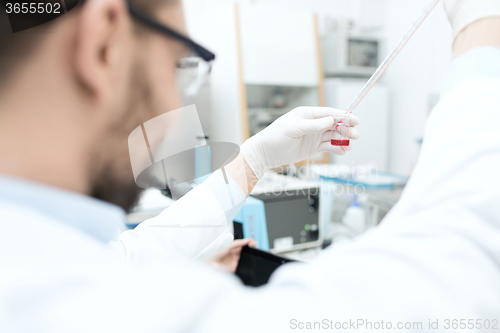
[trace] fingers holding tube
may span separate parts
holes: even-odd
[[[342,139],[349,138],[347,139],[357,140],[360,136],[359,132],[354,128],[350,127],[339,127],[339,130],[341,130],[341,132],[337,131],[333,131],[333,138],[332,135],[332,130],[329,130],[323,133],[321,140],[321,142],[330,142],[332,138],[335,139]],[[342,133],[343,135],[340,134]]]
[[[351,150],[352,149],[350,145],[348,146],[334,146],[329,142],[324,142],[320,144],[319,150],[320,152],[324,152],[331,153],[342,156],[343,154],[344,156],[346,152]]]
[[[322,118],[329,118],[333,116],[333,127],[340,123],[340,125],[336,130],[332,132],[331,127],[326,131],[323,132],[319,143],[319,150],[322,152],[326,152],[333,153],[337,155],[343,155],[352,149],[351,147],[350,140],[357,140],[360,136],[359,132],[353,127],[359,124],[359,120],[356,116],[350,115],[346,116],[346,112],[341,110],[331,108],[319,107],[302,107],[295,111],[299,113],[299,118],[308,119],[307,123],[303,121],[303,125],[308,128],[303,128],[301,132],[306,133],[311,133],[321,131],[323,127],[326,123],[326,119],[323,122]],[[332,145],[332,140],[349,140],[349,145],[345,146],[336,146]],[[316,126],[320,121],[322,126]]]
[[[360,119],[357,117],[351,114],[349,116],[349,124],[351,127],[356,126],[360,124]]]
[[[304,119],[296,120],[290,124],[295,131],[297,135],[318,134],[331,129],[334,124],[334,117],[324,117],[317,119]]]
[[[334,109],[335,108],[321,107],[300,107],[296,109],[299,113],[303,114],[304,119],[317,119],[327,117],[338,117],[342,115],[344,113],[340,110]]]
[[[333,108],[325,107],[300,107],[296,109],[302,113],[304,118],[309,119],[317,119],[327,117],[332,117],[336,118],[343,117],[349,117],[349,126],[357,126],[360,122],[359,118],[351,114],[346,116],[346,111]]]
[[[346,139],[345,136],[341,135],[338,131],[334,131],[332,136],[332,131],[328,131],[323,134],[321,141],[319,145],[319,151],[333,153],[337,155],[344,155],[346,151],[350,151],[352,149],[350,141],[348,146],[335,146],[331,144],[331,140],[339,140]]]
[[[333,135],[330,131],[330,138],[327,142],[331,145],[334,146],[336,145],[332,145],[332,140],[347,141],[348,141],[348,145],[346,146],[340,146],[341,148],[345,148],[344,150],[348,151],[351,150],[351,140],[337,131],[333,131]]]
[[[350,139],[356,140],[359,139],[360,135],[358,131],[355,128],[347,126],[339,126],[337,132],[339,132],[343,135]]]
[[[332,146],[330,142],[323,142],[320,146],[319,151],[322,152],[332,153],[340,156],[345,155],[346,151],[345,147],[336,146]]]

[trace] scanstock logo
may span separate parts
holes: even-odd
[[[43,24],[53,20],[65,14],[77,6],[79,2],[83,2],[83,0],[38,0],[34,1],[26,0],[0,0],[0,20],[8,20],[12,31],[14,33],[26,30]]]

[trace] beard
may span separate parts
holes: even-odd
[[[117,119],[109,128],[105,138],[96,142],[96,151],[90,159],[91,180],[90,195],[95,198],[114,204],[122,208],[128,213],[136,205],[143,190],[136,183],[133,174],[128,149],[128,137],[133,130],[148,119],[143,116],[149,114],[148,110],[151,110],[151,91],[148,83],[141,66],[137,64],[133,72],[128,101],[126,104],[125,111],[121,113],[120,119]]]
[[[143,190],[136,185],[132,173],[130,173],[130,177],[120,177],[112,166],[110,166],[101,170],[98,180],[92,185],[91,196],[97,199],[99,199],[118,206],[128,212],[138,203],[141,194]]]

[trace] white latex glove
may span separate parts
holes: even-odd
[[[265,129],[249,139],[241,147],[242,156],[259,179],[271,168],[295,163],[311,157],[321,152],[329,152],[339,155],[344,155],[346,150],[350,150],[350,146],[344,147],[331,146],[331,130],[334,124],[334,117],[342,117],[346,111],[323,107],[299,107],[280,117]],[[359,124],[359,119],[351,114],[349,126],[344,127],[346,136],[353,140],[359,138],[359,132],[351,127]]]
[[[500,0],[443,0],[444,7],[453,28],[453,38],[455,39],[460,32],[470,24],[480,19],[495,16],[500,16]]]

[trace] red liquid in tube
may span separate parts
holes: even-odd
[[[350,144],[350,140],[342,139],[341,140],[337,139],[331,139],[331,145],[334,146],[349,146]]]

